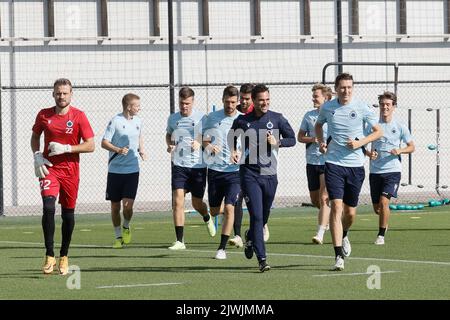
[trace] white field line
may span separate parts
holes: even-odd
[[[179,285],[184,283],[152,283],[150,284],[136,284],[124,285],[120,285],[102,286],[96,287],[96,289],[101,289],[120,288],[126,288],[143,287],[156,286],[160,286]]]
[[[433,261],[423,260],[411,260],[393,259],[377,258],[355,257],[353,256],[347,259],[352,260],[375,261],[393,262],[406,263],[418,264],[422,264],[441,265],[450,266],[450,262]],[[309,258],[328,259],[333,259],[334,261],[334,256],[308,255],[297,254],[277,253],[269,253],[268,256],[274,256],[297,257]],[[20,244],[25,245],[44,246],[44,243],[34,242],[8,241],[1,241],[0,239],[0,244]],[[112,246],[107,246],[84,244],[71,244],[71,247],[90,248],[103,248],[112,249]],[[204,253],[214,253],[217,251],[205,250],[194,250],[189,249],[185,250],[182,250],[182,252]],[[168,249],[160,248],[148,248],[149,250],[162,251],[168,251]],[[242,252],[235,252],[227,251],[227,254],[237,254],[242,255]]]
[[[317,216],[313,215],[311,216],[275,217],[270,217],[270,220],[304,220],[317,219]],[[40,224],[36,224],[35,226],[0,226],[0,230],[9,230],[30,229],[36,229],[36,228],[41,230],[42,228]],[[103,227],[108,226],[106,227],[111,227],[111,223],[80,223],[78,227]],[[432,211],[423,210],[419,210],[422,212],[414,211],[406,211],[402,213],[399,217],[403,216],[412,215],[422,215],[430,213]],[[140,223],[140,225],[155,224],[173,224],[173,221],[154,221],[146,223]],[[365,215],[358,216],[357,214],[357,220]],[[198,221],[201,222],[201,220]],[[138,228],[135,229],[138,230]],[[188,226],[190,225],[185,225]]]
[[[365,275],[369,275],[387,273],[396,273],[401,271],[383,271],[381,272],[376,272],[372,273],[368,272],[358,273],[341,273],[325,274],[311,275],[314,277],[319,277],[338,276],[350,276]]]

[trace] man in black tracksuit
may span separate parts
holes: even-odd
[[[252,258],[255,251],[259,264],[259,270],[263,272],[271,269],[266,261],[266,254],[263,236],[263,227],[268,221],[271,206],[274,199],[278,182],[277,177],[277,164],[278,148],[283,147],[293,147],[296,142],[295,133],[286,119],[279,113],[269,111],[270,101],[269,89],[264,85],[260,84],[255,86],[251,93],[254,104],[253,112],[240,116],[235,120],[229,133],[228,140],[232,154],[232,161],[240,164],[240,177],[241,185],[250,215],[250,227],[246,232],[245,254],[248,259]],[[242,149],[242,155],[237,148],[237,138],[240,138]]]

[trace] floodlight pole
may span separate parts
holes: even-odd
[[[436,110],[436,191],[439,196],[440,196],[439,187],[440,189],[440,109],[438,108],[434,110]]]
[[[344,62],[343,61],[343,57],[342,36],[342,1],[340,0],[336,0],[336,22],[337,42],[337,61],[340,63]],[[342,74],[343,68],[342,64],[338,64],[338,74]]]
[[[411,185],[412,183],[412,153],[409,153],[408,156],[408,184]],[[412,134],[412,109],[409,108],[408,111],[408,128],[411,134]]]
[[[175,93],[174,89],[175,85],[174,74],[174,61],[173,28],[173,0],[168,0],[168,40],[169,62],[169,80],[170,102],[170,112],[171,114],[175,112]]]
[[[1,76],[1,65],[0,67],[0,217],[4,217],[4,189],[3,168],[3,147],[2,149],[3,144],[2,125],[2,97]]]

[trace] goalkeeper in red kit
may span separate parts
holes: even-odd
[[[62,227],[62,239],[59,263],[59,273],[65,276],[68,272],[68,252],[75,223],[74,214],[79,184],[79,153],[93,152],[95,148],[93,130],[84,112],[72,106],[71,101],[73,95],[71,82],[67,79],[57,79],[54,84],[53,95],[55,102],[55,106],[41,110],[38,114],[32,129],[31,146],[34,157],[35,174],[39,179],[41,194],[43,202],[43,213],[42,222],[46,251],[46,255],[43,268],[44,274],[51,274],[56,264],[54,249],[55,215],[56,199],[59,194],[59,201],[61,205]],[[44,149],[40,151],[40,137],[44,132]]]

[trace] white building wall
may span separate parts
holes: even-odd
[[[142,97],[145,139],[150,160],[142,164],[141,183],[137,200],[143,210],[162,208],[153,202],[164,202],[167,209],[170,198],[170,162],[165,150],[164,136],[169,107],[168,87],[145,89],[135,87],[139,85],[167,85],[169,77],[167,43],[167,1],[161,1],[161,38],[153,41],[123,39],[152,35],[152,7],[149,1],[108,1],[109,40],[99,41],[92,39],[66,41],[61,38],[96,37],[99,29],[98,0],[75,1],[55,1],[55,35],[60,40],[47,42],[41,40],[0,42],[1,83],[2,87],[49,87],[57,77],[68,77],[77,86],[130,86],[118,89],[75,89],[73,104],[84,110],[93,125],[97,149],[94,154],[81,154],[81,184],[79,198],[80,206],[86,205],[88,211],[107,210],[109,204],[104,200],[107,166],[107,152],[99,148],[104,129],[110,118],[120,110],[121,97],[132,90]],[[311,38],[297,38],[301,30],[301,1],[285,0],[261,0],[261,19],[262,39],[250,39],[252,7],[247,0],[209,0],[210,38],[201,41],[197,38],[201,30],[200,0],[174,1],[174,32],[178,39],[175,44],[175,79],[178,84],[210,84],[208,88],[195,87],[197,108],[208,112],[214,104],[219,108],[223,86],[213,87],[214,83],[239,85],[245,82],[290,83],[321,82],[323,65],[336,60],[335,27],[335,5],[333,0],[311,0]],[[360,5],[360,38],[349,38],[349,10],[347,1],[343,1],[344,61],[393,62],[450,62],[450,46],[447,38],[435,36],[444,33],[443,1],[408,1],[407,21],[409,38],[397,39],[396,1],[361,0]],[[53,104],[50,90],[21,90],[2,90],[2,107],[4,194],[6,212],[40,203],[29,144],[31,129],[36,113],[42,108]],[[423,110],[429,105],[447,108],[448,86],[399,86],[399,117],[406,122],[408,107],[421,117],[415,119],[419,147],[414,157],[426,162],[415,162],[414,178],[430,190],[434,189],[434,153],[427,151],[426,145],[434,141],[434,114]],[[43,1],[3,1],[0,5],[2,37],[40,38],[45,35]],[[281,152],[279,171],[280,181],[277,204],[285,197],[307,199],[308,192],[305,182],[303,144]],[[291,84],[286,86],[271,85],[273,110],[284,113],[296,132],[305,112],[311,108],[310,87]],[[376,103],[376,95],[387,89],[394,90],[389,85],[357,86],[360,81],[393,81],[392,67],[343,67],[354,75],[356,82],[355,95],[372,103]],[[449,80],[449,68],[412,68],[401,67],[399,80]],[[327,80],[334,80],[336,68],[332,67],[327,70]],[[442,177],[450,177],[448,164],[443,163]],[[448,142],[441,148],[441,156],[450,154]],[[443,137],[450,131],[448,127],[441,130]],[[363,192],[367,194],[369,187],[365,185]],[[428,35],[419,39],[413,35]]]

